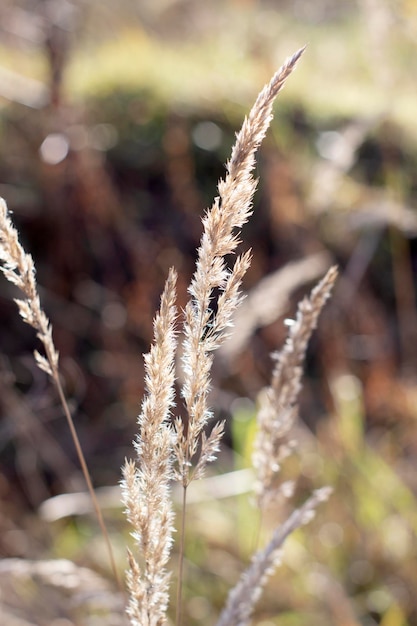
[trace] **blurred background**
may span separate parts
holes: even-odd
[[[257,610],[257,622],[271,626],[417,625],[416,585],[417,477],[417,327],[416,292],[417,249],[416,0],[210,0],[3,0],[0,7],[0,195],[6,200],[25,247],[34,257],[43,305],[52,322],[66,390],[93,479],[102,500],[121,572],[129,536],[115,491],[124,457],[130,457],[143,388],[142,356],[152,338],[152,320],[170,265],[179,271],[179,304],[183,307],[201,232],[201,216],[211,203],[237,131],[261,87],[288,56],[306,43],[308,49],[275,106],[276,116],[258,157],[257,175],[260,179],[252,220],[244,229],[244,248],[253,247],[253,263],[244,285],[248,297],[236,319],[235,334],[214,362],[212,403],[216,416],[229,420],[225,448],[213,473],[249,468],[257,393],[268,383],[271,370],[270,353],[282,345],[287,331],[283,321],[294,314],[297,302],[335,261],[342,273],[309,349],[296,436],[299,447],[283,469],[283,479],[298,477],[297,503],[315,488],[330,484],[335,492],[310,525],[290,539],[280,567]],[[33,330],[18,317],[10,285],[0,280],[0,556],[22,560],[0,564],[0,606],[11,624],[59,625],[121,623],[102,538],[82,496],[58,501],[57,496],[85,491],[69,432],[54,390],[31,356],[37,344]],[[237,485],[235,497],[197,497],[188,512],[185,624],[211,624],[253,551],[257,514],[245,492],[251,486]],[[40,570],[33,560],[71,558],[75,569],[58,570]],[[270,513],[270,531],[293,505],[290,501]]]

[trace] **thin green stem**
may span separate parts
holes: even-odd
[[[263,525],[263,509],[261,508],[257,517],[257,520],[256,525],[254,529],[252,540],[253,552],[257,552],[259,550],[260,546],[260,540],[261,532]]]
[[[178,568],[177,593],[176,616],[176,626],[180,626],[182,617],[182,601],[183,579],[184,554],[185,538],[185,528],[186,506],[186,501],[187,485],[183,485],[182,512],[180,535],[179,563]]]
[[[70,431],[81,467],[98,521],[107,549],[112,571],[118,587],[121,593],[124,594],[123,587],[117,569],[113,551],[109,537],[98,501],[93,486],[88,468],[68,405],[62,386],[57,368],[52,366],[52,370],[53,378]],[[53,361],[50,357],[48,362],[52,365]]]

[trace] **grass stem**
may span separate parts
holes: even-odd
[[[53,378],[70,431],[83,474],[86,482],[93,506],[106,546],[112,571],[114,577],[120,592],[124,594],[122,583],[117,569],[113,551],[109,536],[92,482],[89,470],[87,464],[71,414],[68,405],[56,367],[52,367]]]
[[[185,542],[185,527],[187,486],[183,485],[182,508],[182,513],[180,535],[179,561],[178,568],[177,592],[176,615],[176,626],[180,626],[182,618],[182,601],[183,579],[184,552]]]

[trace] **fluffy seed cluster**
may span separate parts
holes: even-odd
[[[254,608],[268,579],[280,563],[280,556],[282,547],[287,537],[297,529],[309,523],[314,516],[317,505],[327,500],[331,492],[330,488],[323,488],[315,491],[311,497],[300,507],[293,512],[275,531],[272,538],[266,547],[255,554],[249,567],[242,575],[240,580],[230,593],[225,607],[221,614],[216,626],[248,626]]]
[[[309,298],[304,298],[299,304],[296,318],[290,327],[286,342],[282,350],[273,355],[276,362],[272,375],[271,385],[260,396],[260,406],[257,417],[258,429],[254,445],[253,463],[256,473],[255,491],[260,508],[280,494],[282,487],[276,487],[276,479],[283,461],[291,451],[292,443],[287,439],[298,413],[298,397],[302,386],[301,381],[305,356],[309,340],[317,324],[318,318],[324,305],[330,296],[332,288],[337,277],[337,267],[332,267],[313,290]]]
[[[21,299],[15,299],[20,315],[24,321],[37,331],[37,336],[43,344],[46,356],[42,356],[36,349],[34,354],[37,365],[51,377],[56,388],[74,444],[80,464],[107,549],[112,570],[119,587],[121,586],[111,545],[94,489],[86,462],[60,379],[58,363],[59,355],[53,342],[51,325],[41,306],[37,287],[34,262],[30,254],[26,253],[19,241],[18,233],[13,225],[4,200],[0,197],[0,267],[8,281],[20,289],[25,297]]]
[[[225,257],[233,253],[240,242],[239,236],[240,230],[251,214],[253,197],[258,182],[252,175],[255,164],[255,156],[272,119],[272,107],[274,100],[294,68],[304,49],[291,56],[259,94],[256,101],[237,136],[230,160],[227,165],[227,175],[218,185],[219,194],[203,220],[203,233],[197,259],[196,269],[189,288],[191,298],[186,307],[185,312],[183,357],[184,381],[182,392],[188,415],[187,430],[179,419],[175,421],[177,444],[175,449],[178,465],[177,475],[185,487],[194,478],[200,477],[208,460],[214,456],[223,432],[223,425],[219,422],[207,437],[203,436],[200,456],[193,469],[193,462],[199,447],[202,433],[211,415],[207,402],[210,385],[210,375],[213,351],[220,347],[230,329],[232,316],[240,301],[240,286],[251,260],[250,251],[238,256],[232,268],[227,267]]]
[[[206,434],[207,423],[212,416],[208,403],[213,355],[228,335],[234,313],[241,299],[241,282],[251,262],[250,251],[243,253],[229,266],[226,260],[238,247],[241,228],[251,215],[253,197],[257,184],[253,174],[256,152],[271,122],[273,102],[304,50],[300,50],[288,60],[261,92],[237,136],[225,178],[218,185],[219,194],[203,219],[203,232],[197,256],[196,269],[189,287],[190,298],[184,310],[182,353],[182,381],[181,394],[187,413],[186,421],[171,415],[174,404],[175,310],[174,271],[168,278],[155,324],[154,344],[145,359],[147,392],[138,421],[140,433],[136,442],[137,462],[127,461],[123,471],[123,497],[139,556],[129,555],[130,570],[127,577],[130,597],[128,612],[133,626],[161,625],[166,622],[169,576],[166,567],[172,542],[173,520],[169,489],[172,476],[182,484],[185,492],[190,482],[202,476],[207,463],[214,459],[223,433],[223,423],[218,423]],[[271,385],[260,413],[257,449],[254,459],[258,477],[258,498],[269,492],[282,455],[282,439],[294,420],[303,360],[308,340],[336,276],[333,268],[308,299],[301,303],[297,318],[274,370]],[[316,505],[327,496],[327,492],[317,492],[276,531],[269,545],[255,556],[251,565],[231,594],[218,626],[246,624],[269,574],[277,564],[279,551],[287,535],[309,520]]]
[[[176,272],[172,269],[169,274],[161,300],[161,308],[154,321],[154,342],[149,353],[145,357],[146,383],[146,394],[138,420],[139,432],[135,446],[140,465],[132,461],[126,461],[123,470],[122,494],[128,520],[134,529],[133,535],[139,556],[138,560],[129,551],[129,571],[127,577],[129,600],[127,611],[133,625],[164,624],[169,596],[169,574],[166,567],[171,549],[173,528],[173,513],[170,495],[170,482],[172,478],[172,439],[169,422],[174,400],[174,361],[176,348],[175,325],[176,314],[175,299]]]
[[[35,351],[35,358],[39,367],[52,376],[53,370],[57,371],[58,355],[53,343],[51,326],[49,321],[41,307],[37,289],[34,263],[31,255],[25,252],[18,239],[18,233],[13,225],[4,200],[0,197],[0,267],[8,281],[18,287],[24,293],[25,299],[15,299],[20,314],[23,320],[37,331],[37,335],[44,346],[47,358]]]
[[[149,353],[145,355],[146,391],[138,421],[139,433],[134,443],[137,460],[127,460],[123,468],[122,495],[127,517],[132,527],[135,550],[128,553],[129,563],[127,582],[129,597],[127,610],[132,626],[162,626],[167,622],[170,576],[168,566],[174,531],[174,516],[170,489],[173,477],[181,483],[185,492],[190,481],[201,477],[207,464],[215,458],[223,432],[223,423],[218,423],[206,431],[212,414],[208,405],[213,354],[222,344],[230,331],[232,317],[241,299],[241,283],[251,261],[250,250],[236,257],[232,263],[228,262],[240,242],[240,230],[252,213],[252,199],[258,183],[253,176],[256,153],[271,121],[273,102],[303,53],[303,49],[288,59],[261,92],[237,136],[225,178],[219,182],[217,197],[203,219],[203,232],[197,256],[196,269],[189,287],[189,300],[185,308],[182,329],[182,378],[181,395],[187,414],[185,421],[175,416],[175,360],[177,349],[176,272],[170,269],[154,324],[154,340]],[[256,491],[261,507],[274,492],[276,475],[287,452],[287,436],[295,418],[303,364],[307,344],[336,278],[336,269],[332,268],[307,299],[302,302],[284,348],[276,357],[271,386],[265,392],[258,417],[259,428],[253,462],[257,475]],[[35,328],[45,350],[46,358],[35,353],[38,365],[53,377],[62,397],[58,373],[58,355],[53,344],[50,323],[40,307],[33,261],[20,245],[4,201],[0,199],[0,262],[6,278],[23,292],[25,298],[16,300],[22,319]],[[310,520],[318,503],[328,497],[328,490],[318,490],[278,528],[266,548],[258,552],[232,592],[217,626],[246,626],[268,576],[278,564],[280,550],[288,534]],[[88,486],[94,499],[93,488],[87,476]],[[73,430],[72,421],[68,411],[67,419]],[[74,441],[79,444],[74,430]]]

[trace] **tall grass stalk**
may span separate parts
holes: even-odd
[[[191,482],[202,477],[208,463],[216,458],[224,428],[223,422],[208,426],[213,415],[208,403],[214,353],[229,335],[233,316],[242,298],[240,286],[251,261],[250,250],[234,257],[240,238],[240,231],[252,213],[252,203],[257,184],[253,174],[256,153],[272,119],[272,103],[305,50],[301,49],[288,59],[262,90],[236,138],[225,178],[218,183],[218,196],[203,218],[203,232],[197,254],[196,268],[189,287],[189,299],[184,309],[182,325],[177,330],[176,287],[177,276],[174,269],[170,269],[161,298],[160,308],[154,319],[154,339],[149,352],[145,357],[145,394],[138,420],[138,434],[134,443],[137,460],[126,460],[122,470],[122,498],[128,520],[133,529],[134,552],[128,549],[127,583],[129,598],[126,610],[132,626],[163,626],[167,621],[171,572],[168,567],[173,542],[174,524],[171,485],[174,479],[182,485],[183,497],[180,524],[180,546],[177,585],[176,626],[182,623],[182,598],[187,490]],[[290,449],[288,435],[297,414],[297,406],[306,349],[321,310],[329,296],[337,274],[336,268],[331,268],[323,279],[301,303],[283,349],[277,354],[270,387],[264,391],[258,417],[258,431],[253,459],[257,479],[255,491],[261,509],[279,494],[290,495],[291,487],[276,482],[280,466]],[[53,342],[51,325],[41,307],[37,290],[33,260],[21,246],[4,201],[0,199],[0,254],[1,268],[6,278],[23,292],[25,298],[16,300],[21,317],[36,330],[46,355],[35,352],[36,363],[53,379],[64,411],[105,541],[115,578],[121,588],[109,539],[61,382],[58,365],[59,358]],[[230,594],[217,626],[246,626],[268,578],[278,563],[281,548],[288,535],[311,519],[318,503],[327,498],[329,491],[325,488],[317,491],[276,529],[266,547],[256,553],[246,571]],[[186,414],[184,419],[175,413],[175,365],[178,352],[181,356],[182,371],[180,393]],[[179,329],[182,339],[178,346]]]
[[[169,573],[166,568],[172,544],[173,524],[173,511],[170,493],[170,484],[172,477],[172,432],[168,423],[174,402],[174,361],[176,348],[175,327],[176,312],[175,303],[176,272],[171,269],[162,296],[160,310],[154,321],[154,343],[145,358],[146,380],[146,393],[138,420],[139,434],[135,442],[135,446],[140,464],[126,460],[123,470],[122,493],[128,519],[134,530],[133,534],[138,554],[138,559],[129,550],[129,561],[130,569],[127,576],[128,591],[130,596],[127,611],[133,625],[164,624],[169,598]]]
[[[121,592],[123,587],[118,573],[112,548],[101,510],[94,490],[90,474],[65,395],[60,378],[59,369],[59,356],[53,341],[51,323],[42,309],[37,288],[35,268],[33,260],[30,254],[26,253],[19,241],[18,233],[11,220],[5,201],[0,197],[0,267],[7,280],[19,288],[24,295],[24,299],[15,299],[20,315],[24,321],[35,329],[45,351],[45,357],[35,350],[34,354],[37,365],[50,376],[56,388],[65,417],[67,421],[81,467],[106,546],[112,571],[118,586]]]
[[[274,100],[303,53],[303,48],[286,61],[261,92],[237,136],[224,180],[219,181],[217,197],[203,219],[203,232],[197,255],[196,268],[189,287],[190,298],[185,308],[182,329],[182,378],[181,395],[186,411],[186,419],[173,415],[174,358],[176,351],[173,305],[172,270],[168,278],[161,301],[161,308],[155,319],[155,338],[149,354],[145,356],[147,390],[138,421],[139,433],[136,443],[137,463],[127,460],[123,472],[123,497],[138,552],[136,557],[129,553],[130,570],[128,576],[130,599],[128,611],[133,626],[163,625],[167,619],[169,573],[166,568],[172,543],[173,519],[169,489],[171,476],[182,484],[183,496],[180,526],[180,547],[177,586],[176,625],[180,626],[182,619],[182,592],[187,488],[191,482],[203,476],[207,463],[214,459],[218,450],[224,427],[222,421],[208,428],[212,413],[208,405],[213,355],[229,334],[233,315],[241,299],[241,282],[251,262],[250,250],[237,256],[232,264],[228,262],[240,242],[240,230],[252,213],[252,202],[257,183],[252,173],[255,165],[255,155],[272,119],[272,108]],[[327,491],[318,491],[276,531],[269,545],[256,555],[243,580],[232,593],[219,622],[220,626],[246,623],[271,568],[276,562],[277,552],[288,534],[309,520],[317,503],[326,497]],[[311,299],[302,303],[298,319],[299,333],[292,333],[290,339],[295,355],[286,346],[274,372],[270,396],[282,394],[279,380],[299,373],[308,338],[335,279],[335,271],[331,270]],[[257,451],[263,454],[263,464],[275,463],[275,457],[265,445]],[[299,390],[295,379],[295,393],[284,398],[285,410],[292,409]],[[260,420],[260,429],[266,437],[265,419]],[[266,471],[259,470],[260,479],[266,481]]]
[[[305,49],[301,49],[288,59],[259,94],[256,101],[236,138],[225,179],[219,181],[218,188],[219,195],[203,219],[203,233],[197,255],[196,269],[189,288],[190,299],[185,310],[183,353],[182,359],[184,380],[181,393],[186,407],[188,420],[186,426],[177,418],[174,423],[176,438],[177,479],[182,482],[184,493],[182,516],[186,516],[186,491],[191,481],[202,476],[207,463],[215,458],[223,432],[223,423],[217,423],[207,437],[204,430],[212,414],[207,402],[211,379],[210,374],[214,351],[220,347],[232,326],[232,317],[241,299],[240,288],[242,280],[251,262],[250,250],[237,257],[232,267],[228,268],[225,257],[234,253],[240,241],[239,236],[240,230],[252,213],[252,200],[258,183],[252,173],[255,166],[255,155],[271,122],[273,102]],[[182,562],[178,584],[177,626],[181,620]],[[180,562],[185,557],[181,549]]]
[[[298,415],[298,399],[302,386],[301,381],[305,356],[309,340],[314,330],[323,307],[330,296],[332,288],[337,277],[337,267],[331,267],[325,276],[314,288],[309,297],[305,297],[299,304],[295,320],[291,320],[287,339],[282,350],[272,355],[275,362],[270,385],[260,396],[260,404],[257,416],[258,428],[255,440],[252,461],[256,474],[255,493],[261,513],[267,505],[283,495],[288,497],[292,493],[292,484],[279,484],[277,480],[282,462],[289,455],[294,444],[289,438],[292,427]]]

